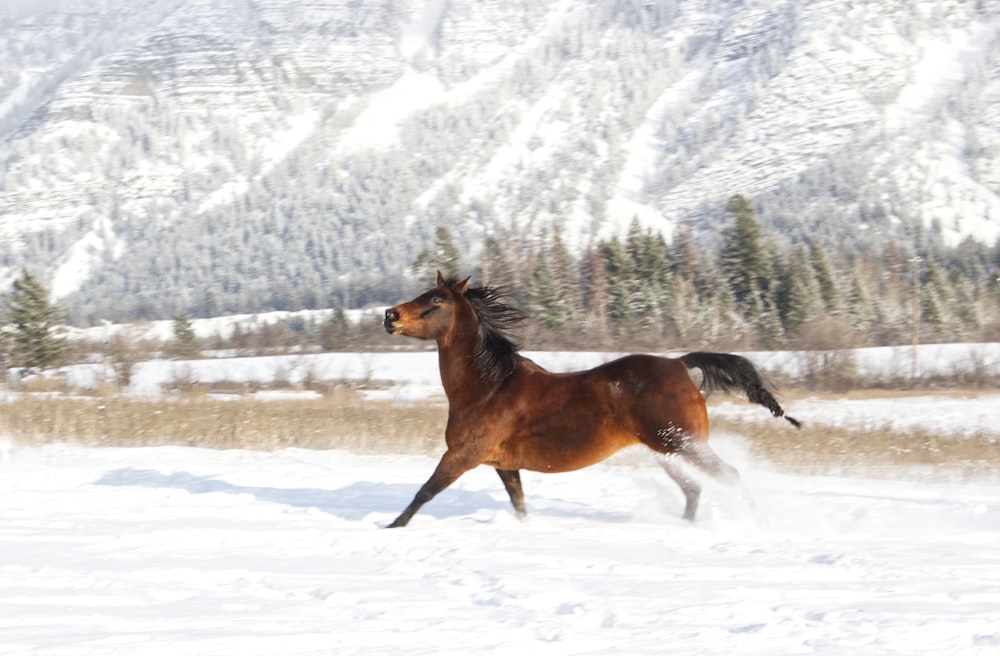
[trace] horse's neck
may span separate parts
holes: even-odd
[[[463,335],[447,340],[443,340],[438,343],[439,366],[441,381],[450,403],[454,403],[465,397],[472,395],[478,396],[484,392],[487,385],[474,362],[478,342],[475,335]]]

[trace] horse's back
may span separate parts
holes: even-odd
[[[587,370],[564,373],[552,373],[525,358],[519,373],[521,383],[518,387],[521,393],[526,393],[534,399],[560,397],[571,403],[577,403],[584,397],[602,400],[606,397],[610,402],[602,405],[616,406],[624,403],[630,407],[636,404],[672,402],[704,406],[703,397],[690,376],[686,365],[679,359],[646,354],[629,354]]]
[[[493,398],[487,424],[508,436],[487,463],[502,468],[522,468],[543,471],[565,471],[590,465],[625,447],[642,443],[661,451],[668,447],[664,437],[684,436],[707,439],[708,425],[704,400],[680,360],[648,355],[629,355],[584,371],[565,373],[548,372],[526,361],[502,392]]]

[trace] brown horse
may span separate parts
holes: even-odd
[[[413,300],[385,311],[384,327],[389,333],[437,341],[441,381],[449,403],[445,452],[431,477],[390,527],[404,527],[422,506],[469,470],[483,464],[495,467],[518,515],[526,514],[519,470],[566,472],[598,463],[625,447],[643,443],[661,456],[662,467],[680,486],[686,498],[685,519],[695,519],[701,486],[683,471],[678,461],[684,461],[717,478],[733,480],[739,475],[707,446],[708,418],[704,397],[687,372],[690,367],[702,369],[704,390],[743,390],[751,401],[765,406],[778,418],[785,414],[752,364],[742,356],[697,352],[675,359],[645,355],[629,355],[589,370],[570,373],[551,373],[520,354],[508,330],[525,317],[520,311],[504,303],[497,289],[489,287],[469,288],[469,280],[444,279],[439,272],[436,286]]]

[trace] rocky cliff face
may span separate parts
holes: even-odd
[[[0,265],[8,279],[26,265],[50,281],[56,294],[89,316],[160,314],[194,306],[202,313],[365,302],[398,287],[415,255],[444,224],[471,256],[488,235],[559,233],[575,249],[620,234],[634,221],[668,235],[683,222],[709,244],[726,224],[725,200],[737,192],[754,200],[761,221],[791,241],[823,240],[841,246],[886,239],[997,240],[1000,230],[1000,10],[985,2],[803,2],[788,1],[426,2],[347,0],[85,0],[0,9]]]

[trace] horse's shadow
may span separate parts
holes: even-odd
[[[182,472],[166,473],[154,470],[127,467],[106,472],[95,484],[119,487],[170,488],[184,490],[191,494],[220,493],[251,496],[259,501],[301,508],[313,508],[344,520],[361,521],[376,513],[387,513],[386,523],[409,503],[419,488],[419,484],[366,482],[356,482],[337,489],[283,488],[235,485],[219,478]],[[512,510],[502,487],[496,495],[487,492],[452,488],[445,490],[420,512],[439,519],[472,515],[481,510]],[[620,522],[630,518],[621,513],[603,512],[581,506],[580,511],[560,508],[544,508],[533,514],[562,517],[588,517],[602,521]]]

